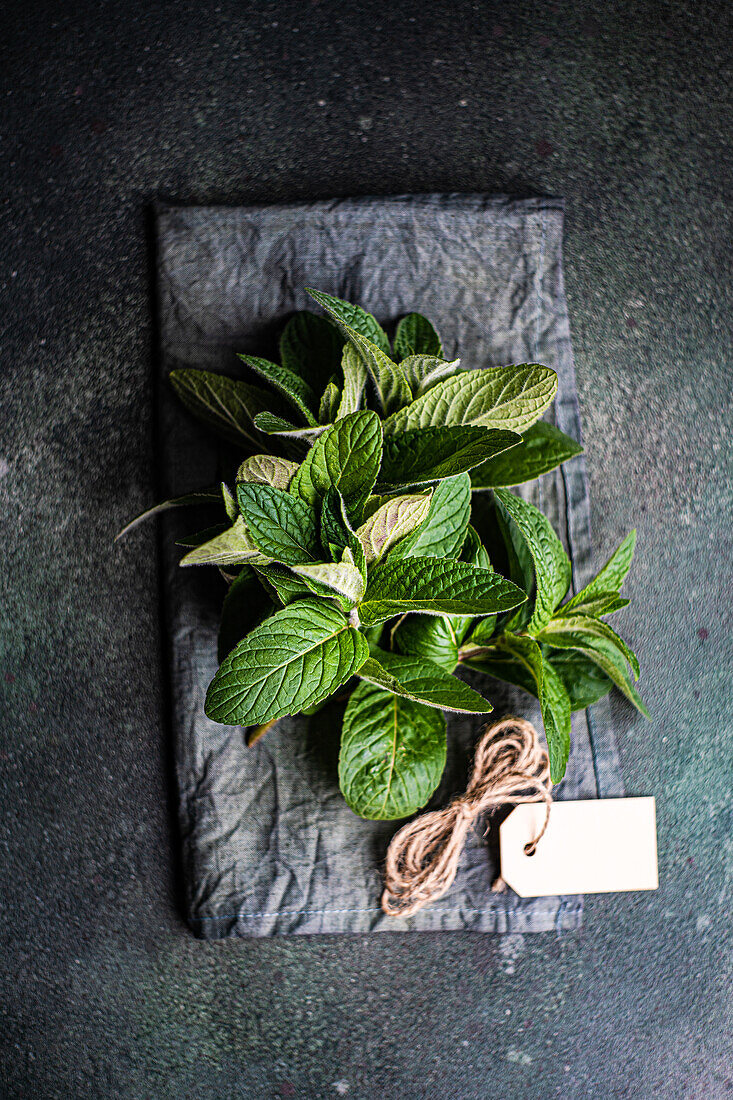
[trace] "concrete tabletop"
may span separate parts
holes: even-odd
[[[721,1098],[733,1095],[731,700],[731,591],[730,101],[730,16],[725,4],[441,3],[230,2],[22,4],[5,8],[1,133],[0,604],[0,799],[0,1092],[3,1097],[350,1098],[362,1100],[570,1097]],[[646,723],[617,700],[626,790],[657,797],[661,888],[655,893],[588,897],[583,932],[529,937],[455,934],[293,938],[204,944],[191,937],[180,915],[155,531],[151,525],[112,546],[122,522],[156,499],[152,395],[153,333],[149,207],[155,199],[233,203],[450,190],[566,197],[566,275],[599,565],[632,525],[640,534],[621,626],[643,664],[640,685],[654,718]]]

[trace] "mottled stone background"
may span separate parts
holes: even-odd
[[[733,1095],[731,983],[731,547],[730,178],[730,12],[724,3],[369,2],[45,3],[6,4],[2,42],[0,476],[1,845],[0,1080],[3,1097],[358,1098],[362,1100],[570,1097],[719,1098]],[[523,938],[449,934],[200,943],[186,931],[179,915],[154,530],[146,528],[115,548],[111,540],[125,519],[155,498],[148,204],[155,198],[232,203],[411,191],[550,193],[566,197],[566,275],[599,563],[633,524],[640,542],[622,628],[640,655],[651,724],[618,703],[627,790],[658,796],[661,886],[657,893],[587,899],[583,933]]]

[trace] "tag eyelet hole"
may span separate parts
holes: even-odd
[[[536,853],[536,846],[530,843],[525,844],[523,851],[525,855],[529,858],[533,857]]]

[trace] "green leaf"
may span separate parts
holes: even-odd
[[[392,653],[375,647],[371,651],[370,657],[359,670],[359,677],[394,694],[440,709],[454,712],[485,714],[493,709],[491,703],[461,680],[434,663],[423,658]]]
[[[176,540],[176,545],[187,547],[198,547],[208,542],[216,536],[228,531],[231,529],[231,523],[220,523],[186,536],[180,537]]]
[[[482,647],[491,644],[496,628],[496,622],[495,617],[490,616],[477,621],[470,633],[465,639],[462,648],[462,653],[469,650],[474,647]]]
[[[600,593],[619,591],[629,570],[633,557],[636,539],[636,531],[632,529],[596,576],[582,590],[569,600],[562,610],[566,614],[581,608]]]
[[[200,504],[221,503],[221,492],[217,489],[211,489],[187,494],[161,502],[148,509],[129,522],[116,536],[114,541],[117,541],[139,524],[146,520],[167,510],[179,507]]]
[[[379,491],[392,487],[425,484],[467,472],[489,457],[516,445],[522,440],[516,433],[482,428],[459,426],[406,430],[398,435],[385,437],[383,457],[377,485]]]
[[[324,425],[300,427],[280,416],[265,411],[257,414],[254,418],[255,427],[263,433],[280,437],[296,439],[309,443],[318,438],[326,429]]]
[[[472,425],[520,432],[534,423],[551,404],[557,389],[557,375],[547,367],[531,364],[465,371],[439,382],[410,405],[391,415],[384,425],[385,435],[392,435],[410,428],[423,428],[433,426]]]
[[[291,480],[298,468],[298,464],[283,458],[269,455],[259,454],[246,459],[240,466],[236,476],[236,482],[267,484],[284,491],[289,487]]]
[[[308,426],[314,427],[318,424],[313,414],[316,403],[316,396],[310,385],[297,374],[280,365],[262,358],[240,354],[238,357],[272,385],[298,412]]]
[[[451,619],[443,616],[420,614],[410,614],[402,617],[391,633],[391,644],[402,654],[424,658],[452,673],[458,664],[459,653],[458,642]]]
[[[465,539],[471,512],[471,495],[470,480],[466,473],[442,480],[435,488],[427,518],[415,532],[401,541],[390,553],[391,559],[427,557],[458,557]]]
[[[430,611],[440,614],[477,616],[501,612],[516,606],[526,598],[524,593],[495,572],[481,569],[466,563],[437,558],[422,558],[383,562],[370,574],[365,599],[359,610],[361,621],[367,627],[394,616],[417,611]]]
[[[339,375],[343,345],[343,340],[336,326],[328,319],[307,311],[303,311],[292,315],[284,329],[279,343],[280,356],[283,366],[311,385],[316,392],[322,391],[332,377]]]
[[[364,337],[374,344],[385,354],[390,355],[390,345],[387,335],[373,316],[362,308],[322,292],[306,287],[307,293],[326,310],[336,323],[342,332],[347,328]]]
[[[460,359],[450,361],[426,355],[412,355],[400,362],[400,366],[406,377],[414,398],[421,396],[442,380],[454,376],[460,372]]]
[[[350,552],[347,548],[344,552],[348,557],[341,562],[322,563],[311,565],[292,566],[292,571],[311,585],[316,593],[325,596],[335,596],[343,601],[348,609],[356,605],[362,599],[365,589],[365,580],[358,568],[353,563],[353,556],[349,562]]]
[[[220,664],[229,653],[263,617],[272,608],[272,604],[252,568],[245,566],[228,588],[223,604],[218,637],[218,659]]]
[[[474,489],[507,487],[531,481],[557,467],[583,451],[582,446],[557,428],[543,421],[539,421],[523,431],[521,444],[506,453],[491,459],[473,470],[471,480]]]
[[[351,343],[347,343],[344,348],[341,362],[343,377],[343,385],[340,404],[337,413],[336,419],[340,420],[351,413],[357,412],[360,408],[368,374],[367,369],[361,356]]]
[[[341,400],[341,393],[337,385],[333,382],[329,382],[321,398],[319,409],[319,423],[329,425],[335,421]]]
[[[221,482],[221,489],[224,506],[227,516],[231,523],[235,521],[239,513],[235,498],[231,491],[228,487],[225,482]]]
[[[368,644],[360,632],[350,627],[344,615],[332,605],[316,598],[299,600],[275,613],[240,642],[224,661],[208,688],[204,713],[211,719],[229,725],[251,725],[294,714],[324,699],[356,673],[369,655]]]
[[[268,485],[238,482],[237,487],[238,503],[243,517],[247,524],[252,539],[261,551],[272,559],[287,565],[295,565],[316,561],[320,555],[316,513],[307,504],[288,493]]]
[[[469,525],[467,529],[466,536],[462,547],[460,560],[466,561],[472,564],[488,569],[492,568],[489,555],[480,538],[475,528]]]
[[[414,312],[408,314],[399,321],[396,330],[394,342],[394,351],[399,360],[403,360],[409,356],[430,356],[437,357],[442,359],[443,353],[442,343],[438,334],[431,322],[421,314]]]
[[[492,647],[487,649],[477,650],[474,654],[462,658],[462,666],[517,686],[534,697],[538,698],[538,687],[534,677],[525,664],[514,657],[507,651]]]
[[[344,717],[339,763],[339,783],[346,802],[354,812],[367,819],[392,820],[409,816],[426,803],[439,783],[446,762],[446,728],[444,716],[437,711],[362,682],[352,694]]]
[[[368,410],[351,414],[330,427],[317,439],[292,480],[289,492],[315,508],[330,489],[337,489],[343,497],[349,518],[358,521],[363,504],[374,486],[382,455],[382,428],[377,414]]]
[[[266,566],[258,565],[255,570],[266,592],[270,595],[274,602],[287,606],[296,601],[305,598],[311,598],[313,594],[313,586],[294,574],[289,567],[276,564],[271,564]]]
[[[351,552],[355,564],[364,579],[367,575],[367,564],[363,546],[357,534],[351,526],[347,515],[343,498],[337,490],[331,489],[325,495],[321,512],[321,543],[324,550],[331,553],[334,560],[338,560],[347,548]]]
[[[530,634],[538,633],[551,619],[555,609],[565,594],[570,583],[572,572],[570,563],[560,541],[546,518],[537,508],[506,490],[496,490],[496,498],[524,537],[534,562],[536,588],[533,612],[527,628]]]
[[[639,664],[635,654],[613,629],[605,622],[584,614],[574,614],[552,620],[538,635],[538,640],[557,648],[576,648],[584,646],[596,639],[600,638],[612,644],[629,663],[637,680],[640,673]]]
[[[189,566],[207,564],[221,566],[251,563],[256,564],[267,564],[270,559],[263,555],[249,533],[241,515],[229,529],[193,549],[181,559],[180,566]]]
[[[615,591],[599,592],[589,594],[581,600],[571,606],[571,600],[556,610],[554,617],[558,619],[580,613],[594,617],[609,614],[628,605],[629,600],[619,598]]]
[[[615,644],[600,637],[587,637],[585,646],[580,644],[581,638],[577,639],[578,643],[573,648],[596,664],[646,718],[650,718],[649,713],[627,672],[624,658]]]
[[[572,711],[583,710],[595,703],[609,692],[614,684],[593,661],[575,650],[553,651],[548,660],[562,681],[569,698]]]
[[[220,374],[194,369],[181,369],[171,372],[169,378],[177,395],[187,409],[224,438],[238,446],[257,444],[257,433],[254,424],[255,416],[279,404],[269,393],[256,387]]]
[[[400,540],[419,527],[427,516],[430,508],[432,493],[406,495],[390,498],[374,512],[364,524],[358,529],[357,534],[363,547],[367,563],[378,561]]]

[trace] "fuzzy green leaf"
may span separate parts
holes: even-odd
[[[443,351],[441,340],[437,332],[431,322],[421,314],[414,312],[408,314],[401,319],[397,325],[394,342],[394,350],[396,357],[400,360],[413,356],[430,356],[442,359]]]
[[[194,548],[181,559],[180,566],[207,565],[227,566],[250,563],[255,564],[267,564],[271,559],[263,555],[251,536],[241,515],[230,528]]]
[[[362,599],[365,589],[365,581],[360,571],[353,562],[350,552],[347,548],[344,553],[348,556],[341,562],[322,563],[310,565],[292,566],[292,571],[311,585],[317,594],[327,596],[335,596],[341,600],[348,610]]]
[[[300,427],[280,416],[265,411],[257,414],[254,418],[255,427],[260,431],[266,434],[284,438],[300,440],[307,444],[318,438],[326,429],[326,425]]]
[[[489,460],[473,470],[471,477],[473,489],[480,489],[512,486],[531,481],[548,472],[582,452],[582,446],[557,428],[543,421],[539,421],[522,432],[522,442],[510,451]]]
[[[276,407],[276,413],[282,411],[281,402],[265,391],[241,381],[217,373],[187,368],[172,371],[169,378],[176,394],[189,411],[224,438],[238,446],[249,446],[257,441],[254,419],[258,414]]]
[[[240,466],[237,472],[236,481],[241,482],[267,484],[282,490],[287,490],[294,475],[298,468],[298,464],[283,458],[269,455],[259,454],[246,459]]]
[[[412,494],[390,498],[374,512],[364,524],[358,529],[357,534],[363,547],[367,563],[378,561],[400,540],[419,527],[427,516],[430,508],[432,494],[428,492],[423,494]]]
[[[562,608],[564,614],[580,609],[600,593],[619,591],[629,570],[633,557],[636,539],[636,531],[632,529],[596,576]]]
[[[551,403],[557,390],[557,374],[545,366],[529,364],[463,372],[441,381],[407,407],[391,415],[384,425],[385,435],[392,435],[408,429],[435,426],[472,425],[521,432],[537,420]]]
[[[470,480],[466,473],[443,480],[435,488],[427,517],[416,531],[401,541],[391,552],[391,559],[427,557],[438,557],[457,558],[464,543],[471,513],[471,495]]]
[[[529,633],[534,634],[543,629],[551,619],[555,609],[565,594],[570,583],[572,572],[570,563],[560,541],[546,518],[537,508],[506,490],[496,490],[496,498],[520,531],[529,549],[534,563],[535,577],[535,601],[532,615],[527,628]]]
[[[319,423],[329,425],[335,421],[341,400],[341,392],[338,387],[334,382],[329,382],[321,398],[319,406]]]
[[[311,598],[313,594],[313,586],[309,584],[302,578],[296,576],[289,567],[273,563],[266,566],[258,565],[255,570],[264,589],[276,604],[287,606],[296,601],[305,598]]]
[[[346,802],[354,812],[367,819],[392,820],[409,816],[426,803],[439,783],[446,762],[446,728],[444,716],[438,711],[385,691],[363,681],[352,694],[344,716],[339,763],[339,783]]]
[[[315,427],[317,422],[313,414],[316,404],[316,395],[309,384],[297,374],[290,371],[285,367],[262,358],[240,354],[238,357],[275,388],[301,416],[308,426]]]
[[[283,331],[279,344],[280,356],[283,366],[311,385],[316,392],[322,391],[333,375],[338,377],[343,347],[343,339],[335,325],[328,319],[311,312],[303,311],[295,314],[289,319]]]
[[[482,428],[460,426],[405,430],[397,436],[385,436],[383,457],[377,484],[378,491],[400,486],[425,484],[467,472],[490,456],[517,445],[522,439],[516,433]]]
[[[615,646],[621,655],[627,660],[637,680],[640,673],[638,660],[632,650],[608,624],[591,616],[583,614],[575,614],[553,619],[538,635],[538,640],[556,648],[576,648],[584,646],[596,639],[600,638]]]
[[[391,350],[389,340],[385,332],[373,316],[360,307],[319,291],[305,287],[307,293],[322,306],[343,332],[347,328],[364,337],[377,346],[383,352],[389,356]]]
[[[393,653],[373,647],[369,658],[359,671],[359,677],[390,692],[435,708],[454,712],[483,714],[493,710],[491,703],[465,683],[436,664],[423,658]]]
[[[363,395],[368,376],[368,371],[361,356],[351,343],[347,343],[344,348],[341,362],[343,377],[343,385],[340,402],[335,419],[339,420],[360,409]]]
[[[306,503],[288,493],[268,485],[238,482],[237,491],[239,507],[253,540],[261,551],[272,559],[287,565],[295,565],[316,561],[320,555],[320,548],[316,514]]]
[[[391,633],[391,644],[399,652],[405,655],[419,657],[428,660],[452,673],[458,664],[459,652],[459,644],[453,626],[453,620],[444,616],[421,614],[410,614],[402,617]]]
[[[440,381],[447,378],[452,377],[460,372],[460,359],[450,361],[427,355],[411,355],[399,363],[406,377],[414,398],[420,397]]]
[[[359,610],[361,621],[366,626],[374,625],[391,617],[411,612],[426,611],[453,616],[494,614],[514,608],[526,598],[524,593],[495,572],[481,569],[467,563],[438,558],[420,558],[383,562],[371,572],[364,601]]]
[[[229,725],[251,725],[294,714],[326,698],[360,668],[369,655],[368,644],[362,634],[350,626],[343,614],[330,604],[315,598],[299,600],[275,613],[240,642],[223,662],[208,689],[204,711],[210,719]]]
[[[187,494],[161,502],[148,509],[129,522],[115,537],[116,542],[139,524],[152,517],[173,508],[201,504],[221,503],[221,492],[217,489],[211,489]]]
[[[349,518],[360,519],[363,504],[371,492],[375,482],[382,456],[382,428],[377,414],[369,410],[351,414],[330,427],[315,442],[292,480],[289,492],[315,508],[330,489],[337,489],[343,497]]]

